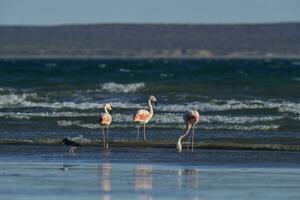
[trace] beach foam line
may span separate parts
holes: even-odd
[[[262,131],[280,130],[280,125],[276,124],[262,125],[237,125],[233,124],[233,125],[224,124],[216,125],[203,124],[199,125],[199,130],[236,130],[251,131],[255,130]],[[57,125],[61,127],[77,127],[87,129],[99,129],[101,128],[99,124],[95,123],[86,123],[82,121],[76,120],[77,121],[63,120],[59,120],[58,122],[57,120]],[[147,125],[148,128],[157,129],[176,129],[181,130],[185,128],[185,125],[182,123],[175,123],[171,124],[165,123],[160,123],[158,124],[151,124]],[[137,128],[137,124],[131,123],[123,123],[121,124],[115,123],[110,126],[112,128]],[[197,128],[198,130],[198,125]]]
[[[300,145],[275,144],[267,143],[250,143],[246,141],[240,142],[216,141],[194,142],[194,149],[214,149],[235,150],[251,150],[280,151],[289,151],[300,152]],[[113,140],[109,142],[111,147],[122,147],[143,148],[147,147],[150,148],[174,148],[176,151],[176,141],[147,141],[121,140]],[[62,139],[41,139],[25,140],[7,139],[5,140],[0,140],[0,145],[46,145],[50,146],[53,145],[57,146]],[[84,146],[97,146],[102,147],[103,143],[101,140],[93,140],[80,138],[76,137],[71,139],[77,142]],[[188,143],[184,142],[182,144],[185,150]]]
[[[184,104],[160,104],[155,109],[159,111],[170,112],[181,112],[192,109],[202,112],[209,112],[213,111],[215,112],[226,111],[249,110],[274,109],[280,113],[300,114],[300,102],[295,102],[279,100],[266,101],[258,100],[238,100],[234,99],[224,100],[213,99],[211,100],[202,102],[191,102]],[[94,109],[98,109],[103,107],[103,103],[95,101],[85,102],[74,102],[70,101],[54,102],[50,102],[40,101],[42,97],[40,97],[35,93],[18,93],[8,92],[10,93],[0,94],[0,108],[8,108],[12,107],[25,108],[37,107],[55,109],[63,109],[63,108],[83,110]],[[102,85],[102,90],[106,90],[112,93],[131,93],[141,88],[145,87],[145,83],[119,84],[111,82]],[[144,103],[118,102],[113,102],[113,107],[124,109],[138,109],[143,108],[147,105]]]

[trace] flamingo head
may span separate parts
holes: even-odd
[[[156,100],[155,96],[151,95],[149,98],[150,101],[156,105],[157,104],[157,100]]]
[[[104,107],[105,107],[110,114],[111,114],[112,108],[112,103],[106,103]]]
[[[179,153],[180,152],[182,151],[182,146],[180,141],[178,141],[176,147]]]

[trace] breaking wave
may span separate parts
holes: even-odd
[[[205,102],[193,102],[186,104],[162,104],[158,105],[155,109],[159,111],[168,112],[182,112],[193,109],[198,110],[201,112],[220,111],[241,110],[268,109],[275,109],[281,113],[285,113],[300,114],[300,103],[298,103],[287,101],[272,101],[250,100],[238,101],[240,100],[212,100]],[[67,108],[83,110],[94,109],[101,109],[104,104],[96,102],[74,102],[70,101],[58,102],[41,102],[41,98],[35,93],[26,93],[18,94],[12,93],[8,94],[0,95],[0,108],[4,108],[15,107],[19,108],[32,107],[36,107],[58,109]],[[113,108],[132,109],[137,109],[145,107],[147,105],[144,103],[133,103],[124,101],[124,102],[113,101]]]
[[[113,82],[109,82],[107,83],[102,84],[102,90],[109,91],[107,92],[114,93],[133,93],[145,87],[145,84],[141,82],[141,83],[122,84],[121,84]]]
[[[206,130],[230,130],[257,131],[263,131],[276,130],[280,128],[280,125],[276,124],[264,125],[248,125],[230,124],[232,125],[222,124],[217,125],[215,124],[208,124],[210,125],[204,124],[206,125],[201,125],[200,124],[199,129]],[[91,129],[98,129],[102,128],[98,124],[94,123],[88,123],[81,121],[59,120],[61,121],[57,121],[57,125],[63,127],[75,127]],[[183,129],[185,125],[181,124],[148,124],[147,127],[157,129]],[[137,125],[133,123],[125,124],[115,123],[110,125],[111,128],[136,128]]]
[[[29,97],[33,97],[38,96],[34,93],[30,94],[25,93],[21,94],[17,94],[11,93],[10,94],[6,94],[0,95],[0,107],[8,107],[16,105],[21,104],[26,101],[27,98]]]
[[[84,102],[78,103],[69,101],[61,102],[39,102],[31,101],[38,98],[36,94],[29,94],[23,93],[25,94],[12,94],[0,95],[0,108],[7,108],[12,107],[19,108],[34,107],[49,108],[56,109],[67,108],[83,110],[92,109],[102,109],[104,105],[104,103],[91,102]],[[141,105],[127,102],[113,102],[113,107],[118,108],[141,108]]]
[[[288,112],[296,114],[300,114],[300,103],[296,103],[287,101],[283,101],[279,102],[279,101],[274,102],[270,101],[252,100],[246,100],[242,101],[234,100],[226,100],[228,101],[220,100],[212,100],[209,102],[193,102],[185,105],[181,104],[175,104],[163,105],[156,107],[161,111],[167,111],[180,112],[193,109],[198,110],[201,112],[214,111],[222,111],[237,110],[270,109],[276,109],[280,112],[285,113],[283,112]]]

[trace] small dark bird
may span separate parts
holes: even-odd
[[[67,147],[69,147],[69,153],[72,153],[73,157],[75,155],[74,150],[77,149],[77,148],[83,146],[78,143],[68,139],[69,138],[64,138],[59,144],[65,143],[63,144]]]

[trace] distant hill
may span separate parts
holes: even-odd
[[[300,57],[300,23],[281,23],[277,24],[258,24],[222,25],[202,25],[150,24],[109,24],[46,26],[42,27],[38,26],[0,26],[0,57],[12,56],[13,57],[23,56],[34,57],[108,57],[112,56],[119,57],[170,57],[174,58],[189,57],[284,57],[288,56],[293,57]]]

